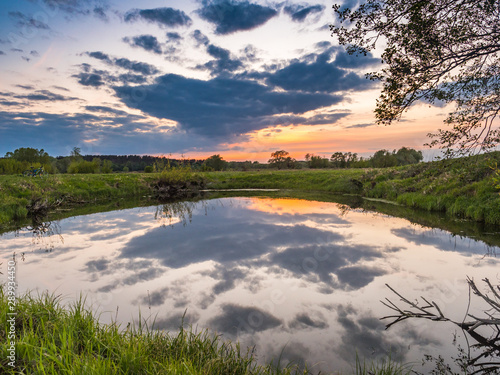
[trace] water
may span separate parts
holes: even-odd
[[[34,231],[28,229],[3,234],[0,243],[0,260],[4,269],[15,253],[19,291],[49,291],[62,295],[65,302],[77,299],[83,292],[90,306],[99,311],[103,322],[119,321],[123,326],[137,319],[139,314],[160,329],[176,331],[184,314],[184,323],[199,329],[208,328],[245,345],[255,345],[259,361],[266,363],[281,355],[282,361],[306,362],[317,372],[350,371],[357,355],[370,361],[388,356],[407,362],[419,362],[425,354],[442,354],[446,357],[456,354],[456,343],[463,343],[463,333],[451,324],[407,320],[386,330],[380,318],[392,312],[379,301],[388,298],[402,306],[387,284],[413,301],[423,296],[437,303],[445,315],[463,321],[469,296],[466,275],[478,281],[485,277],[498,284],[498,248],[470,238],[453,235],[445,231],[413,224],[406,220],[337,204],[295,199],[252,198],[225,198],[130,209],[75,217],[45,224]],[[492,241],[498,241],[498,234],[491,234]]]

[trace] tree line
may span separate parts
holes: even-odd
[[[335,152],[328,158],[308,153],[305,156],[305,161],[298,161],[291,157],[287,151],[283,150],[276,151],[272,153],[268,163],[273,166],[279,169],[302,168],[306,167],[315,169],[318,168],[381,168],[399,166],[418,163],[423,160],[422,152],[411,148],[403,147],[398,150],[389,151],[385,149],[375,152],[373,156],[366,158],[362,157],[358,157],[357,153],[347,152]]]
[[[166,169],[184,166],[196,171],[211,171],[238,170],[242,171],[274,168],[281,169],[320,168],[363,168],[374,167],[381,168],[411,164],[420,162],[423,158],[421,151],[403,147],[396,151],[380,150],[368,158],[358,157],[357,153],[345,152],[336,152],[329,158],[307,153],[304,160],[296,161],[286,150],[279,150],[272,153],[268,163],[262,163],[255,161],[227,161],[219,154],[212,155],[206,159],[176,159],[164,156],[134,155],[82,155],[80,148],[74,147],[69,156],[52,157],[46,151],[28,147],[9,152],[0,160],[0,174],[20,174],[32,167],[37,168],[43,167],[48,174],[63,173],[102,173],[125,172],[159,172]]]

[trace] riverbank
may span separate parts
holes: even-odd
[[[11,226],[12,222],[24,220],[29,217],[42,217],[51,211],[63,209],[79,210],[83,207],[112,204],[119,208],[123,205],[123,200],[142,201],[153,200],[157,202],[174,199],[185,199],[197,194],[204,188],[204,177],[189,170],[181,168],[161,173],[151,173],[89,174],[75,175],[63,174],[40,177],[6,176],[0,176],[0,228]]]
[[[500,226],[500,200],[499,177],[495,173],[495,165],[500,165],[500,151],[488,154],[459,159],[430,162],[391,168],[316,170],[283,170],[248,172],[220,172],[207,174],[207,187],[211,189],[222,189],[265,188],[316,191],[353,194],[432,212],[442,212],[454,218],[470,220]]]
[[[493,166],[500,163],[500,151],[489,154],[460,159],[423,163],[401,167],[373,169],[318,169],[296,170],[270,170],[239,172],[217,172],[195,173],[188,170],[174,170],[158,174],[134,173],[71,175],[51,175],[41,178],[14,176],[0,176],[0,227],[6,227],[14,221],[44,214],[49,211],[62,208],[67,209],[113,202],[118,206],[122,200],[140,199],[153,201],[188,198],[205,187],[209,189],[284,189],[303,192],[322,192],[360,195],[367,198],[380,199],[408,207],[434,212],[441,212],[453,218],[471,220],[500,226],[500,197]]]

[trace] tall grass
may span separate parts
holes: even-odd
[[[67,307],[62,306],[61,297],[46,293],[35,297],[28,293],[18,298],[16,309],[17,314],[15,328],[17,357],[14,368],[9,366],[7,333],[10,328],[4,318],[0,321],[0,373],[5,374],[134,374],[271,374],[275,375],[308,374],[307,369],[303,371],[293,366],[281,368],[270,365],[265,366],[257,365],[252,350],[243,350],[239,345],[224,341],[218,336],[205,331],[197,332],[180,327],[180,331],[174,335],[155,330],[144,322],[123,329],[117,324],[99,325],[99,317],[85,307],[85,299],[81,298]],[[7,296],[0,289],[0,315],[6,318],[8,311]]]

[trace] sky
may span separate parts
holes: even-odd
[[[143,154],[193,158],[203,158],[216,154],[235,161],[253,160],[266,161],[275,150],[285,150],[299,160],[308,153],[328,157],[335,152],[355,152],[366,157],[381,149],[393,150],[403,146],[426,150],[427,134],[440,128],[447,112],[446,108],[419,103],[403,116],[403,120],[390,126],[376,126],[374,112],[381,85],[366,78],[364,74],[381,69],[380,50],[364,56],[349,56],[331,33],[329,25],[336,23],[332,0],[295,1],[227,0],[120,0],[20,0],[0,2],[0,156],[19,147],[42,148],[52,156],[69,155],[73,147],[80,147],[82,154]],[[425,151],[428,159],[433,152]]]

